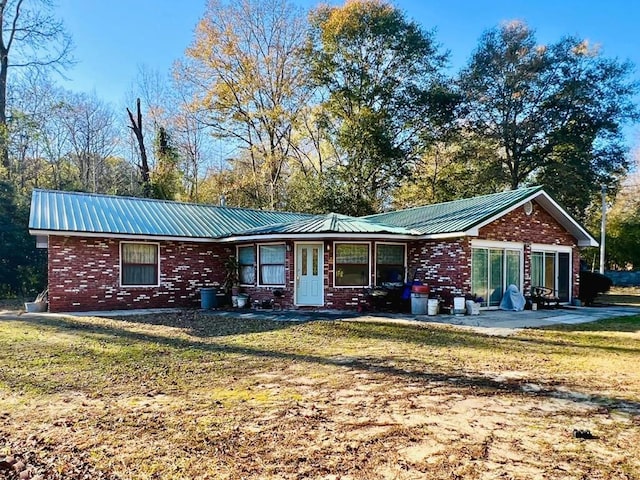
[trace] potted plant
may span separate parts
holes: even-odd
[[[224,262],[225,276],[222,287],[226,294],[231,296],[232,306],[237,306],[237,299],[239,292],[239,285],[240,281],[239,276],[239,264],[237,260],[234,256],[231,256]]]

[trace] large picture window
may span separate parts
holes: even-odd
[[[335,243],[335,286],[369,286],[369,281],[370,270],[369,263],[369,244],[359,244]]]
[[[376,244],[376,285],[380,286],[386,283],[404,283],[405,273],[405,245],[383,244]]]
[[[284,244],[279,245],[259,245],[260,285],[276,285],[280,286],[285,285],[285,265],[286,249]]]
[[[255,248],[252,244],[251,246],[240,246],[237,250],[239,269],[239,280],[242,285],[255,285],[255,273],[256,255]]]
[[[159,259],[159,246],[156,244],[132,243],[121,243],[121,286],[158,286]]]

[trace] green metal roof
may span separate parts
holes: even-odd
[[[328,213],[330,214],[319,215],[288,223],[284,223],[248,230],[241,233],[242,236],[276,234],[314,234],[337,233],[360,234],[372,234],[383,233],[401,235],[419,235],[419,232],[402,227],[387,225],[380,222],[376,222],[370,221],[364,218],[353,217],[335,213]]]
[[[216,238],[258,227],[279,223],[293,222],[310,217],[309,215],[285,212],[278,212],[185,203],[178,202],[61,191],[34,190],[32,195],[29,228],[33,231],[44,231],[117,234],[187,238]]]
[[[517,204],[534,194],[542,190],[541,185],[493,194],[436,204],[423,206],[397,211],[368,216],[364,218],[374,222],[382,222],[389,225],[402,227],[415,230],[424,235],[429,235],[459,232],[465,232]]]
[[[406,236],[459,235],[478,235],[473,231],[530,199],[534,199],[571,233],[575,236],[580,246],[597,246],[595,239],[538,186],[505,192],[358,218],[337,214],[315,215],[236,208],[73,192],[33,190],[29,226],[31,234],[48,234],[54,232],[84,235],[112,235],[196,239],[226,239],[231,242],[235,237],[248,237],[264,235],[303,235],[344,234]]]

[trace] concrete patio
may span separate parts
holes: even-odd
[[[568,307],[557,309],[515,312],[498,310],[482,310],[479,315],[448,315],[440,314],[433,316],[375,312],[362,313],[331,310],[310,311],[306,310],[267,310],[237,309],[200,311],[202,315],[243,319],[251,319],[296,322],[301,321],[328,320],[427,323],[447,324],[469,328],[487,334],[508,335],[524,328],[532,328],[566,324],[575,324],[591,322],[609,318],[640,315],[640,307],[618,306],[581,307]],[[151,314],[174,313],[180,309],[157,309],[153,310],[131,310],[64,313],[24,313],[12,310],[0,311],[0,318],[10,319],[22,316],[31,318],[39,316],[82,316],[115,317]]]

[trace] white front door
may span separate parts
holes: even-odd
[[[296,305],[320,306],[324,305],[324,282],[323,243],[317,244],[296,244]]]

